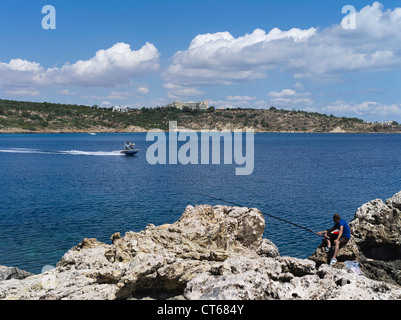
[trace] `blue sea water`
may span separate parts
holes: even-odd
[[[347,222],[352,219],[357,208],[367,201],[377,198],[386,199],[401,190],[401,135],[381,134],[302,134],[268,133],[255,135],[255,161],[253,174],[246,176],[235,176],[236,164],[228,165],[150,165],[146,159],[146,150],[154,142],[146,141],[146,133],[90,134],[0,134],[0,265],[15,266],[38,274],[45,265],[55,266],[65,252],[86,238],[93,238],[110,243],[110,237],[114,232],[141,231],[149,222],[156,225],[175,222],[181,215],[187,205],[206,204],[225,204],[219,201],[207,199],[193,193],[202,193],[242,204],[296,223],[316,231],[322,230],[332,226],[332,214],[339,213]],[[304,258],[310,256],[320,242],[320,238],[306,231],[266,216],[266,230],[264,235],[277,245],[281,254]],[[121,149],[125,140],[134,141],[141,150],[135,157],[122,156],[113,151]]]

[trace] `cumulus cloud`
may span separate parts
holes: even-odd
[[[284,89],[280,91],[271,91],[267,93],[267,96],[270,97],[269,104],[279,107],[288,108],[311,106],[314,102],[309,97],[311,94],[308,92],[297,92],[291,89]]]
[[[189,87],[187,86],[170,83],[165,83],[163,86],[164,88],[169,90],[167,94],[168,98],[177,100],[184,99],[190,97],[196,96],[200,96],[205,94],[205,92],[195,87]]]
[[[237,96],[228,95],[226,99],[230,101],[251,101],[256,99],[256,97],[255,96],[251,96],[247,95],[243,96],[235,95]]]
[[[195,37],[187,50],[177,52],[172,58],[172,61],[163,75],[166,81],[179,85],[191,85],[196,86],[214,84],[231,84],[237,82],[265,78],[270,70],[276,69],[291,73],[296,79],[305,78],[315,78],[319,80],[329,80],[337,77],[344,73],[355,71],[373,71],[387,69],[401,66],[401,7],[393,10],[385,10],[380,2],[376,2],[365,7],[356,13],[356,30],[342,29],[341,23],[321,30],[313,27],[305,30],[294,28],[286,32],[274,27],[269,33],[257,28],[253,33],[236,38],[228,32],[221,32],[210,34],[202,34]]]
[[[313,104],[313,101],[309,98],[275,98],[270,100],[270,103],[275,106],[287,108],[291,107],[291,108],[308,106]]]
[[[140,85],[135,89],[127,91],[120,91],[114,90],[107,95],[108,96],[87,95],[83,95],[82,97],[83,99],[92,100],[124,100],[128,99],[132,97],[136,97],[145,95],[149,93],[149,88],[145,85]]]
[[[338,101],[334,102],[327,106],[323,107],[323,111],[328,113],[339,114],[350,114],[358,116],[367,116],[365,115],[384,117],[392,117],[396,115],[401,115],[401,104],[386,104],[380,103],[373,101],[367,101],[360,103],[351,103],[344,101]]]
[[[136,94],[141,95],[145,95],[149,93],[149,88],[147,86],[143,85],[144,86],[139,86],[135,91]]]
[[[280,92],[275,91],[271,91],[266,95],[273,97],[278,98],[278,97],[291,96],[295,95],[296,93],[294,90],[290,89],[284,89]]]
[[[119,85],[125,85],[130,83],[132,78],[145,76],[158,70],[159,66],[159,53],[157,49],[153,44],[147,43],[138,50],[132,50],[129,44],[123,43],[118,43],[107,49],[97,51],[94,57],[88,60],[80,60],[72,64],[66,63],[60,68],[50,68],[46,70],[38,63],[20,59],[13,59],[8,63],[0,62],[0,87],[45,86],[66,86],[115,87]]]
[[[42,78],[45,71],[40,65],[39,63],[34,62],[30,62],[26,60],[18,59],[11,59],[9,63],[0,62],[0,87],[6,87],[15,88],[23,88],[35,86],[42,81]]]
[[[39,63],[34,62],[30,62],[26,60],[18,59],[11,59],[9,63],[8,64],[0,63],[0,67],[5,68],[7,68],[12,71],[20,71],[33,72],[40,71],[42,70]]]
[[[153,44],[147,43],[140,49],[136,51],[130,49],[130,45],[123,43],[118,43],[108,49],[104,50],[99,50],[94,57],[88,60],[81,60],[71,65],[66,64],[60,69],[48,69],[46,73],[46,78],[50,79],[59,84],[65,84],[85,86],[95,86],[112,87],[118,84],[128,84],[133,77],[140,77],[156,71],[159,67],[159,53],[157,49]]]
[[[76,94],[77,93],[76,91],[72,91],[68,89],[60,89],[62,90],[58,90],[57,93],[63,95],[71,96]]]
[[[11,96],[31,96],[31,97],[35,96],[39,96],[40,94],[41,93],[37,90],[33,89],[26,88],[28,89],[18,89],[6,90],[6,94],[10,95]]]
[[[282,31],[276,28],[267,33],[262,29],[257,29],[251,34],[247,34],[243,37],[235,38],[228,32],[220,32],[212,34],[207,34],[199,35],[193,39],[187,51],[179,51],[172,57],[172,62],[164,74],[165,79],[171,83],[199,85],[210,84],[231,84],[238,81],[263,78],[266,77],[266,71],[270,68],[274,68],[280,58],[278,52],[270,52],[269,58],[269,44],[275,41],[285,41],[301,42],[315,33],[315,29],[302,30],[294,28],[289,31]]]

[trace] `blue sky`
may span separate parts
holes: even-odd
[[[40,101],[108,106],[154,107],[164,105],[174,100],[193,101],[207,100],[218,108],[230,107],[279,108],[314,111],[341,116],[354,116],[367,120],[395,120],[401,123],[401,8],[401,4],[394,1],[349,1],[332,0],[322,1],[214,0],[190,0],[108,1],[17,0],[0,2],[0,97],[4,99]],[[42,8],[50,4],[56,9],[56,30],[42,29]],[[347,29],[342,26],[342,9],[346,4],[355,7],[355,28]]]

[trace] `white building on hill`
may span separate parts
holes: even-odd
[[[208,101],[196,102],[191,101],[187,102],[183,102],[173,101],[172,103],[167,105],[167,107],[175,107],[181,110],[184,108],[182,107],[187,107],[193,109],[207,110],[208,108]]]
[[[113,105],[112,111],[121,112],[126,112],[128,111],[127,108],[128,107],[114,106]]]
[[[375,122],[368,121],[364,121],[364,123],[378,125],[386,126],[390,126],[394,124],[394,121],[373,121]]]

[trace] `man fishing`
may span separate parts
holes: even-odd
[[[261,212],[264,215],[276,219],[307,231],[320,236],[322,235],[326,240],[327,244],[326,251],[327,253],[331,251],[332,247],[331,243],[334,242],[334,253],[329,265],[333,266],[337,261],[336,257],[340,246],[346,245],[351,237],[350,230],[348,225],[345,221],[340,218],[340,215],[336,214],[333,217],[335,224],[332,228],[327,230],[321,231],[316,233],[310,229],[295,223],[267,213]],[[237,206],[242,207],[244,206],[237,203],[214,197],[199,193],[193,193],[207,198],[208,198],[220,201]]]
[[[336,257],[340,246],[346,245],[351,237],[350,230],[348,224],[341,218],[339,214],[334,214],[333,219],[335,225],[331,228],[327,230],[322,231],[315,233],[318,235],[323,235],[326,239],[327,245],[325,249],[326,252],[330,252],[332,248],[332,243],[334,243],[334,253],[332,258],[330,262],[330,266],[333,266],[337,261]]]

